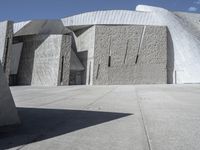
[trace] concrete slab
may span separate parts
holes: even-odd
[[[187,149],[198,150],[200,147],[199,141],[200,137],[200,129],[199,125],[200,121],[200,85],[146,85],[134,86],[81,86],[59,87],[10,87],[18,108],[19,114],[22,120],[22,126],[18,128],[15,132],[2,134],[0,136],[0,149],[29,149],[33,150],[40,149],[49,149],[96,150],[154,150],[185,150]]]

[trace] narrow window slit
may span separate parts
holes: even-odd
[[[108,67],[112,66],[111,65],[111,38],[110,36],[109,45],[109,52],[108,63]]]
[[[60,81],[62,84],[63,80],[63,73],[64,61],[64,56],[62,56],[61,61],[61,70]]]
[[[136,56],[135,64],[137,64],[139,55]]]
[[[89,74],[88,81],[88,85],[90,85],[91,77],[91,62],[90,60],[89,67]]]
[[[126,60],[128,48],[129,40],[128,40],[126,45],[126,49],[124,59],[124,65],[126,62]]]
[[[108,61],[108,67],[112,66],[111,65],[111,56],[109,56]]]
[[[96,79],[98,79],[100,67],[100,64],[98,64],[97,70]]]

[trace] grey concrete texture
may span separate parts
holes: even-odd
[[[70,36],[64,35],[35,35],[37,36],[32,36],[23,38],[23,46],[19,67],[17,78],[18,82],[19,85],[48,86],[55,86],[59,84],[60,80],[60,73],[61,59],[63,55],[65,58],[65,63],[64,67],[67,67],[64,71],[66,75],[66,78],[64,77],[66,83],[68,83],[69,69],[69,64],[71,52],[71,41]]]
[[[70,68],[71,54],[72,48],[71,50],[72,39],[71,41],[71,36],[65,35],[62,36],[62,41],[60,50],[59,63],[59,68],[57,81],[57,85],[69,85]]]
[[[14,103],[13,98],[11,94],[10,88],[9,88],[2,68],[1,61],[0,62],[0,129],[3,126],[16,125],[20,123],[19,116],[18,118],[17,110]]]
[[[131,85],[121,86],[91,86],[49,87],[10,87],[18,108],[19,114],[23,122],[22,126],[12,133],[0,135],[0,149],[22,149],[36,150],[40,149],[87,150],[160,150],[199,150],[200,146],[199,142],[200,134],[199,122],[200,106],[199,100],[200,92],[200,85],[139,85],[135,86]]]
[[[13,31],[13,22],[9,21],[3,21],[5,22],[0,22],[0,35],[1,33],[0,40],[0,60],[2,64],[3,69],[5,73],[7,81],[9,81],[10,68],[11,62],[11,53],[12,47]]]
[[[86,81],[85,81],[87,85],[93,85],[93,77],[92,79],[93,73],[94,58],[94,54],[95,36],[95,26],[93,26],[88,28],[88,27],[81,30],[76,31],[73,35],[73,37],[75,41],[75,45],[78,53],[84,52],[87,51],[87,58],[83,58],[84,60],[83,64],[85,65],[85,77]]]
[[[166,27],[158,26],[140,26],[137,25],[133,26],[96,26],[95,33],[94,63],[93,78],[93,83],[98,85],[99,84],[142,84],[167,83],[167,31]],[[109,55],[110,57],[110,63],[109,60]]]

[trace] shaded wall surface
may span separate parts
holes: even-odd
[[[3,72],[3,67],[2,69],[1,60],[0,63],[0,127],[3,126],[11,125],[20,123],[20,122],[15,105],[12,97],[11,92],[6,81],[6,78]]]
[[[0,22],[0,60],[2,64],[3,70],[5,73],[7,80],[8,82],[9,80],[10,69],[11,59],[11,52],[12,46],[13,30],[13,22],[9,21],[3,21],[5,22]]]
[[[60,85],[60,80],[62,75],[62,80],[63,84],[68,84],[69,69],[70,53],[71,49],[70,42],[70,37],[66,35],[37,35],[35,36],[29,36],[23,37],[23,47],[21,56],[20,61],[18,73],[17,77],[17,81],[19,85],[30,85],[49,86],[53,86]],[[61,71],[61,66],[67,68],[62,68],[62,74]]]
[[[97,25],[95,31],[94,61],[93,78],[93,84],[142,84],[167,83],[167,28],[160,26],[142,26],[137,25],[131,26],[103,26]]]

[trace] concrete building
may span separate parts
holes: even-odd
[[[10,21],[0,22],[0,30],[2,35],[0,39],[0,57],[2,64],[10,85],[25,85],[46,86],[69,85],[85,84],[86,85],[103,85],[107,84],[111,85],[122,84],[155,84],[196,83],[200,83],[200,41],[199,14],[176,12],[171,12],[166,9],[148,6],[140,5],[136,7],[136,11],[122,10],[99,11],[86,13],[64,18],[60,20],[33,20],[15,23]]]

